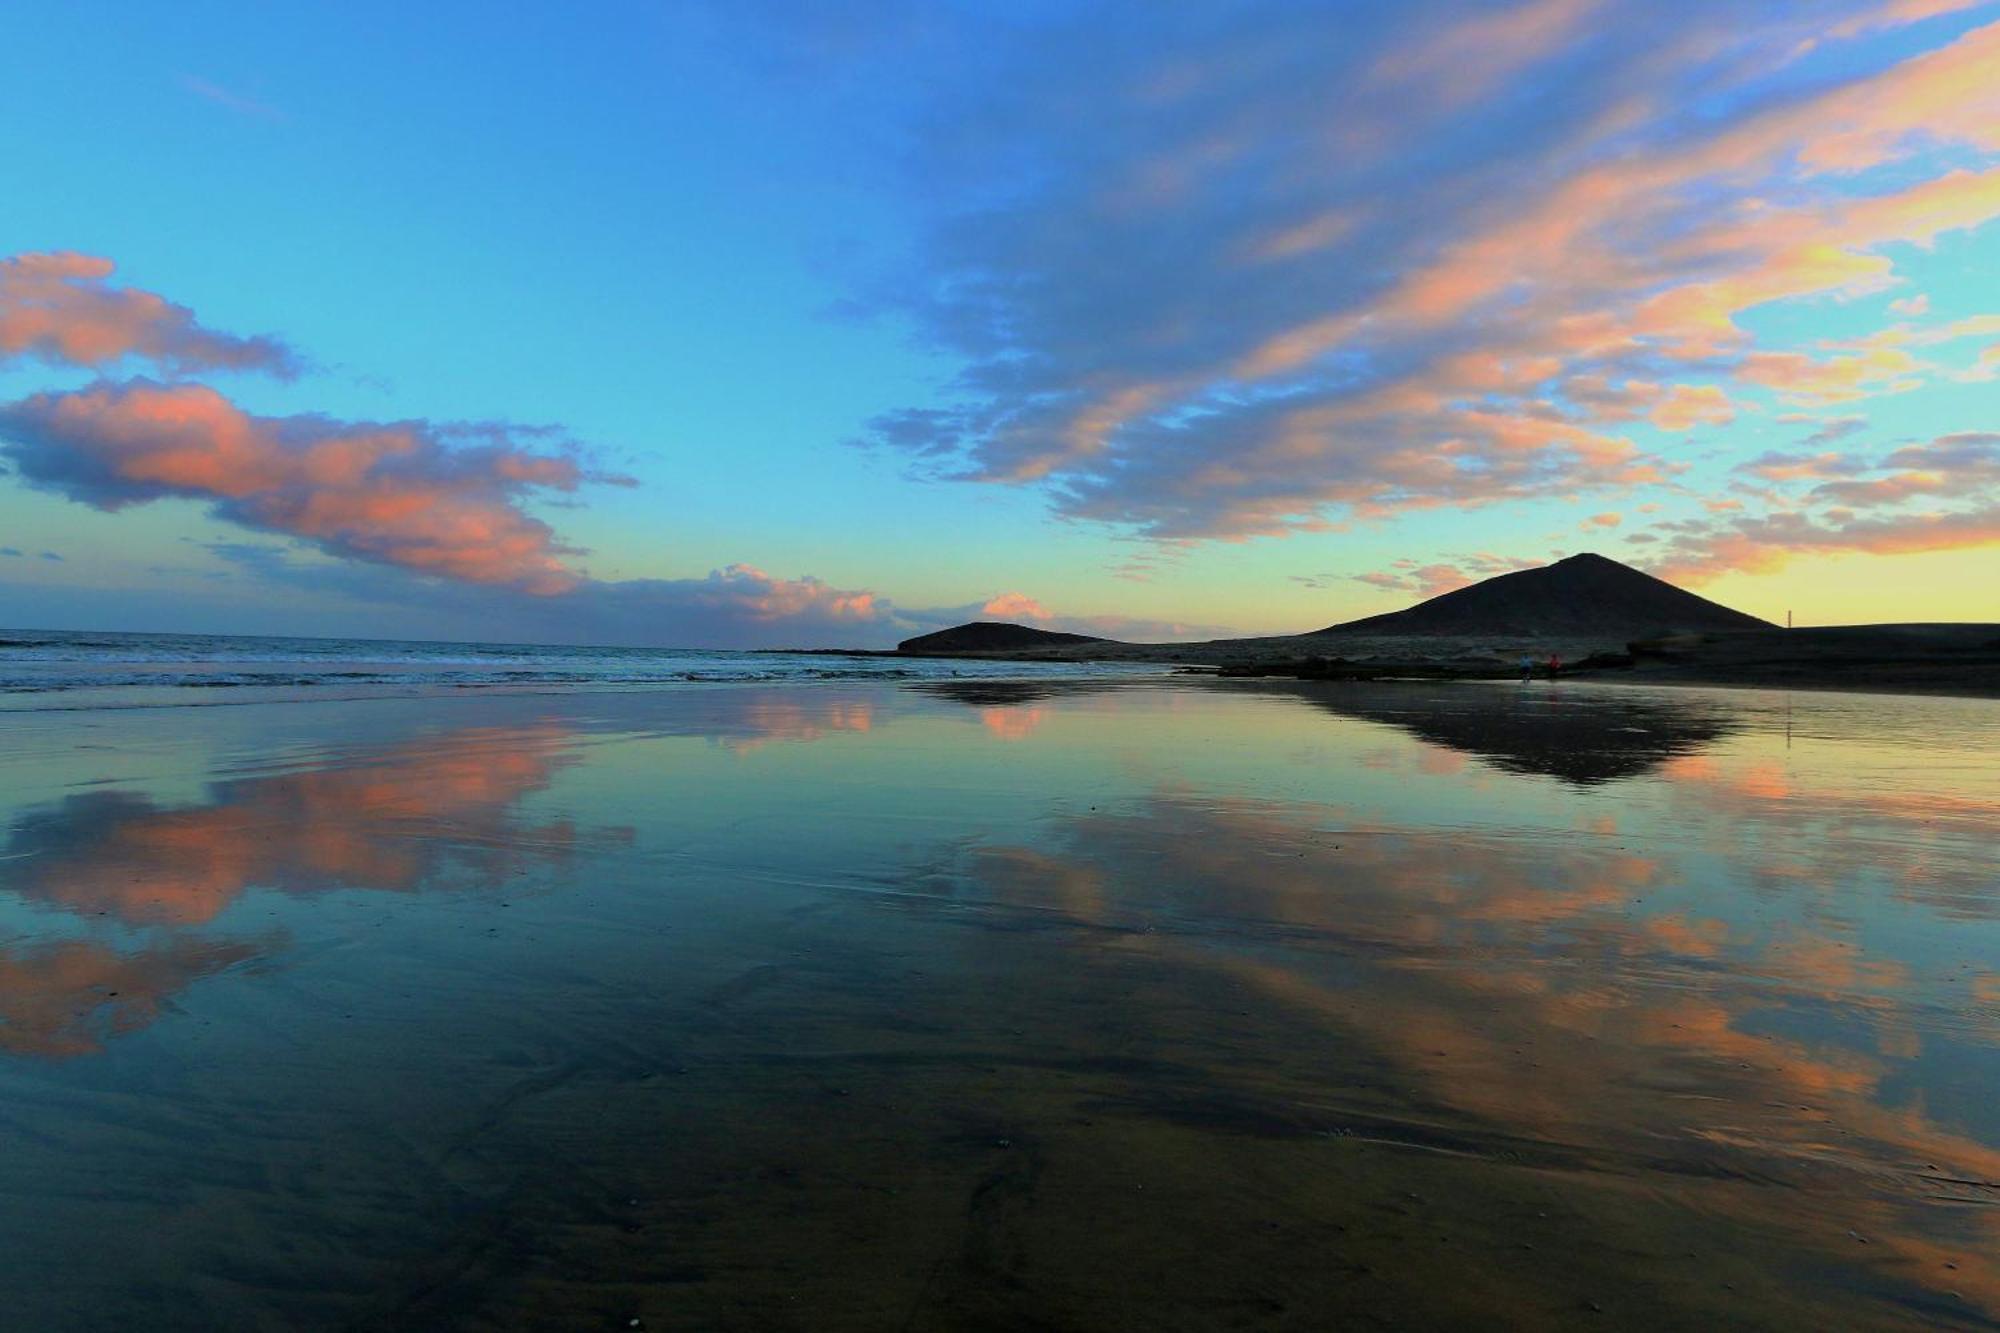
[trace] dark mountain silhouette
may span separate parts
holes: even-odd
[[[1005,622],[971,622],[962,625],[905,640],[898,644],[897,652],[919,654],[932,653],[999,652],[1104,642],[1089,636],[1045,630]]]
[[[1430,599],[1402,611],[1369,617],[1316,631],[1318,635],[1422,635],[1595,636],[1636,640],[1668,634],[1776,628],[1769,622],[1728,608],[1601,555],[1584,552],[1543,567],[1500,575]]]

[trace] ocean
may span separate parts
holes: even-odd
[[[463,642],[14,629],[0,628],[0,710],[235,703],[283,699],[339,698],[485,689],[608,689],[757,682],[872,681],[978,679],[1089,679],[1163,674],[1168,668],[1134,664],[989,662],[780,652]]]

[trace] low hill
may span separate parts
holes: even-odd
[[[1094,637],[1046,630],[1004,622],[972,622],[902,641],[897,647],[897,652],[915,654],[987,653],[1063,647],[1108,642]]]
[[[1586,552],[1537,568],[1496,576],[1402,610],[1327,627],[1314,635],[1423,636],[1484,635],[1554,637],[1588,635],[1619,641],[1671,634],[1776,628],[1771,623],[1716,603],[1601,555]]]
[[[1676,636],[1633,644],[1638,661],[1630,679],[1649,683],[1653,681],[1750,685],[1769,688],[1820,687],[1931,692],[2000,697],[2000,624],[1973,622],[1857,625]]]

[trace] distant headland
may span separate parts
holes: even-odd
[[[902,641],[897,655],[1022,660],[1084,660],[1176,663],[1230,675],[1279,675],[1311,679],[1500,678],[1519,675],[1525,658],[1539,675],[1606,676],[1648,683],[1691,683],[2000,695],[2000,624],[1909,624],[1787,629],[1708,599],[1597,553],[1582,553],[1545,566],[1499,575],[1406,608],[1301,634],[1166,644],[1129,643],[1000,622],[974,622]]]
[[[956,655],[998,653],[1104,643],[1109,641],[1084,635],[1052,631],[1006,622],[976,621],[905,640],[898,645],[898,653],[909,655]]]

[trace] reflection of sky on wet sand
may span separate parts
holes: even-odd
[[[290,894],[341,889],[394,891],[503,885],[533,866],[565,861],[578,848],[579,830],[567,819],[532,826],[515,818],[515,805],[573,759],[564,753],[566,730],[546,726],[470,728],[403,745],[346,750],[333,765],[216,781],[199,801],[159,803],[141,791],[105,787],[73,793],[17,813],[0,865],[0,883],[19,901],[129,928],[201,926],[254,888]],[[213,972],[256,959],[283,942],[252,943],[166,934],[128,948],[98,939],[48,938],[0,956],[0,1048],[47,1055],[79,1055],[97,1050],[103,1037],[131,1031],[153,1021],[181,987]]]
[[[75,794],[18,816],[6,852],[18,865],[8,886],[23,896],[79,913],[111,914],[130,924],[191,925],[208,921],[251,886],[299,892],[333,887],[404,891],[461,880],[495,883],[512,875],[517,859],[567,856],[574,848],[577,830],[565,821],[524,828],[514,816],[514,805],[574,758],[564,753],[565,732],[558,727],[474,728],[410,745],[344,755],[340,765],[218,782],[199,803],[160,805],[141,793],[106,788]]]
[[[60,1058],[97,1052],[105,1039],[152,1023],[176,993],[199,978],[254,957],[259,949],[251,943],[175,939],[123,953],[95,941],[67,939],[0,950],[0,1049],[10,1054]]]
[[[1918,1285],[1976,1291],[1988,1305],[2000,1302],[1992,1272],[1945,1269],[1951,1258],[1992,1254],[2000,1240],[2000,1116],[1990,1095],[2000,1089],[1999,1026],[1979,1001],[1984,977],[1960,968],[1927,977],[1808,904],[1716,902],[1756,891],[1749,881],[1691,884],[1686,863],[1631,854],[1599,836],[1568,844],[1378,827],[1344,812],[1230,800],[1172,798],[1071,821],[1062,851],[981,846],[962,865],[961,883],[1001,904],[1136,931],[1126,944],[1236,981],[1265,998],[1336,1026],[1417,1082],[1425,1097],[1471,1115],[1497,1133],[1615,1172],[1686,1172],[1679,1202],[1764,1231],[1788,1224],[1799,1240],[1878,1246],[1877,1264]]]
[[[1630,1325],[1988,1326],[2000,1311],[2000,898],[1994,893],[2000,723],[1987,703],[1721,693],[1189,683],[1128,689],[745,687],[658,694],[180,710],[93,720],[94,760],[17,734],[0,756],[0,1097],[45,1150],[0,1165],[17,1221],[0,1224],[0,1279],[41,1314],[85,1300],[149,1326],[387,1318],[445,1327],[531,1310],[549,1326],[776,1324],[802,1291],[833,1325],[1162,1324],[1377,1318],[1557,1326],[1607,1301]],[[203,1219],[110,1279],[65,1257],[82,1236],[148,1234],[201,1198]]]

